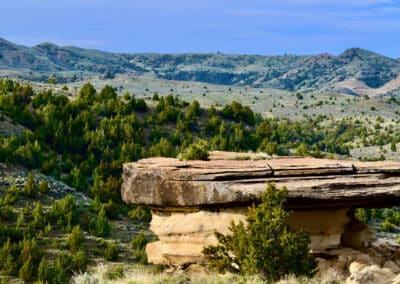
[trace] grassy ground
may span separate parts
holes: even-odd
[[[392,103],[388,103],[388,98],[377,98],[357,97],[350,95],[326,93],[317,93],[303,94],[303,98],[299,99],[295,93],[274,89],[262,88],[240,87],[193,82],[162,80],[147,76],[138,77],[126,75],[120,75],[112,79],[105,79],[98,77],[88,78],[84,81],[90,81],[98,90],[108,84],[116,88],[121,95],[127,91],[139,97],[151,98],[156,91],[160,95],[177,94],[181,99],[189,101],[198,100],[203,107],[212,105],[223,106],[236,100],[245,105],[249,105],[253,110],[267,117],[287,117],[293,119],[302,119],[304,115],[313,116],[323,115],[330,116],[334,119],[339,119],[349,117],[363,119],[368,118],[375,120],[378,116],[390,120],[400,119],[398,111],[399,105]],[[72,83],[66,84],[68,90],[64,90],[65,93],[74,96],[82,85],[82,80]],[[35,84],[36,89],[54,88],[60,91],[64,86],[63,84],[52,86],[45,84]]]
[[[250,284],[269,283],[264,281],[259,275],[252,276],[242,276],[230,274],[220,275],[222,274],[206,273],[202,272],[193,274],[173,273],[169,273],[157,272],[155,268],[143,267],[132,267],[128,270],[125,270],[121,267],[103,265],[103,264],[97,267],[92,273],[88,273],[77,275],[71,281],[76,284],[84,284],[91,283],[104,284],[106,283],[115,284],[193,284]],[[316,279],[302,278],[293,276],[289,276],[276,282],[276,284],[297,284],[299,283],[306,284],[322,283],[327,284],[329,283],[334,284],[345,283],[345,279],[339,278],[336,276],[328,277],[325,279]]]

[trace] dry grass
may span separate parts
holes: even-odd
[[[114,284],[126,283],[133,284],[171,284],[176,283],[207,284],[227,284],[244,283],[255,284],[264,282],[257,276],[249,277],[245,277],[229,274],[225,275],[200,273],[196,274],[172,273],[158,272],[152,271],[145,267],[137,267],[128,271],[125,271],[123,276],[115,279],[109,279],[108,275],[115,269],[104,265],[99,265],[92,273],[88,273],[77,275],[72,279],[72,283],[79,284]]]
[[[115,271],[115,267],[112,267],[101,264],[100,263],[92,273],[88,273],[77,275],[72,279],[72,283],[77,284],[162,284],[174,284],[176,283],[183,284],[249,284],[270,283],[264,281],[258,276],[247,277],[230,274],[220,275],[222,274],[215,274],[197,273],[193,274],[175,273],[158,272],[148,266],[134,267],[125,267],[124,275],[121,277],[113,279],[109,279],[110,272]],[[344,279],[332,275],[324,279],[312,279],[303,277],[289,276],[275,283],[278,284],[304,284],[308,283],[315,284],[320,283],[325,284],[344,283]]]

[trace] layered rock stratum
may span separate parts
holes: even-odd
[[[168,158],[151,158],[132,163],[124,164],[123,173],[122,197],[125,202],[151,207],[153,216],[150,229],[158,236],[159,241],[148,244],[146,249],[149,261],[156,264],[186,267],[190,264],[202,264],[202,250],[204,246],[217,244],[214,232],[228,233],[230,222],[244,221],[248,207],[259,202],[267,184],[272,183],[288,189],[287,208],[293,212],[288,223],[294,229],[307,229],[311,235],[310,251],[319,259],[320,275],[333,274],[345,277],[354,282],[365,278],[362,274],[391,272],[387,279],[394,279],[400,271],[400,250],[397,244],[377,239],[373,231],[354,217],[354,208],[365,207],[390,207],[400,203],[400,163],[387,161],[383,162],[369,162],[291,157],[272,158],[266,159],[262,156],[236,153],[213,152],[210,161],[184,161]]]

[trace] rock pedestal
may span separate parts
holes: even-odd
[[[363,207],[390,207],[400,203],[400,162],[366,162],[290,157],[256,160],[252,160],[242,154],[214,152],[212,161],[181,161],[169,158],[151,158],[132,163],[124,164],[123,173],[122,197],[125,202],[151,207],[153,216],[150,229],[158,236],[159,241],[149,244],[146,250],[151,263],[181,266],[202,262],[202,250],[204,246],[218,243],[213,230],[227,234],[230,222],[245,221],[245,215],[248,207],[259,202],[268,183],[274,183],[279,187],[288,187],[287,208],[293,212],[288,223],[294,229],[304,228],[310,231],[311,235],[310,249],[317,255],[322,255],[328,251],[350,248],[359,253],[369,247],[376,239],[372,231],[354,218],[354,208]]]

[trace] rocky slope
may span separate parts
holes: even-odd
[[[268,88],[290,91],[317,91],[342,93],[359,95],[370,94],[378,96],[385,95],[398,95],[400,91],[400,82],[397,78],[400,68],[400,61],[358,48],[349,49],[337,56],[326,54],[301,56],[295,55],[266,56],[250,55],[198,54],[126,54],[110,53],[73,47],[61,47],[47,42],[30,48],[12,43],[0,38],[0,68],[2,75],[16,76],[29,79],[46,80],[51,76],[56,75],[58,82],[74,81],[86,76],[101,75],[105,78],[111,78],[116,74],[147,75],[158,78],[171,80],[204,82],[214,84],[245,86]]]

